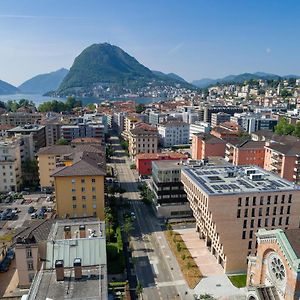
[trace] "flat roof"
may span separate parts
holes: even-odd
[[[154,164],[161,170],[169,170],[180,169],[184,166],[179,161],[175,160],[156,160],[151,163]]]
[[[184,167],[181,172],[188,177],[198,186],[210,195],[217,195],[246,193],[269,192],[289,191],[300,190],[300,187],[284,179],[283,179],[272,173],[255,166],[204,166],[200,167]]]
[[[24,125],[15,127],[6,131],[11,132],[29,132],[38,131],[46,127],[44,125],[40,125],[34,124],[35,125],[29,124],[31,125]]]
[[[70,299],[88,299],[90,300],[107,299],[107,285],[106,266],[95,266],[91,267],[82,267],[82,279],[76,281],[74,274],[74,269],[72,268],[64,270],[65,281],[57,281],[55,270],[41,270],[37,276],[40,280],[35,280],[30,291],[29,299],[53,299],[57,300]]]

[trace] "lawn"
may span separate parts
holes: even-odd
[[[245,274],[240,274],[242,275],[238,275],[228,276],[228,277],[233,285],[238,288],[241,288],[246,286],[246,281],[247,275]]]
[[[166,238],[172,251],[176,257],[178,263],[184,276],[186,281],[190,288],[194,288],[199,282],[202,276],[200,271],[194,260],[182,239],[180,234],[173,231],[174,230],[169,230],[165,232]]]

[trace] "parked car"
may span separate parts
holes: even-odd
[[[31,219],[36,219],[38,215],[37,214],[36,212],[32,213],[31,214]]]
[[[9,248],[6,255],[10,260],[13,260],[15,257],[15,252],[13,248]]]
[[[16,214],[17,214],[21,211],[20,210],[19,208],[16,208],[12,209],[12,212]]]
[[[9,268],[9,266],[11,262],[11,260],[7,257],[6,256],[2,262],[1,261],[0,268],[0,272],[7,272]]]
[[[31,205],[28,209],[28,213],[31,214],[34,212],[35,212],[35,208],[32,206]]]

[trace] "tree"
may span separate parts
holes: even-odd
[[[6,104],[2,101],[0,101],[0,108],[2,108],[6,109]]]
[[[123,230],[126,234],[128,238],[130,234],[133,229],[133,225],[131,220],[130,218],[126,218],[124,223],[123,226]]]
[[[284,135],[288,135],[293,133],[295,129],[295,126],[291,124],[289,124],[286,118],[281,118],[277,125],[275,127],[275,131],[277,134]]]
[[[297,122],[294,128],[293,135],[300,138],[300,122]]]
[[[145,105],[141,104],[137,104],[139,105],[136,105],[136,113],[142,113],[145,109]]]
[[[27,159],[22,165],[22,176],[23,186],[35,189],[36,188],[39,186],[39,180],[38,163],[36,159],[31,160]]]
[[[86,105],[87,108],[92,111],[95,111],[96,107],[96,105],[92,103],[88,103],[90,104]]]
[[[143,290],[143,288],[140,282],[138,281],[136,288],[136,295],[139,296],[142,294]]]
[[[69,143],[66,139],[63,138],[59,139],[56,143],[56,145],[69,145]]]

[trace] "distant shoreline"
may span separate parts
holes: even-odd
[[[67,99],[65,98],[55,97],[45,96],[37,94],[11,94],[7,95],[0,95],[0,101],[6,102],[10,100],[14,100],[27,99],[34,102],[36,106],[38,106],[43,103],[47,101],[57,100],[58,101],[64,101]],[[138,104],[147,104],[160,101],[161,100],[165,100],[168,98],[160,98],[140,97],[131,97],[127,98],[113,98],[109,99],[89,98],[77,98],[82,101],[83,105],[86,105],[90,103],[100,103],[106,101],[134,101]]]

